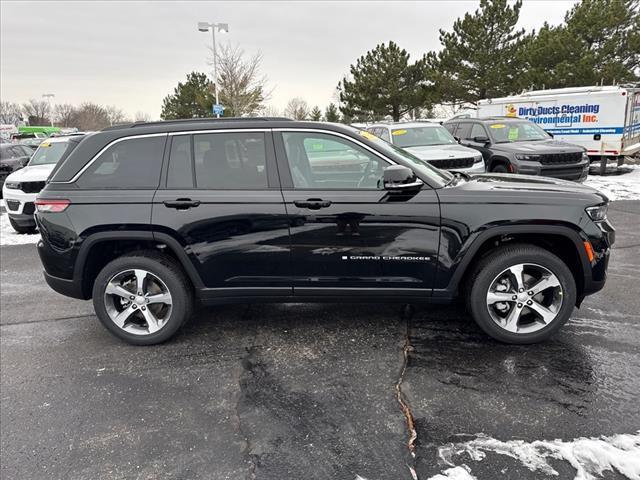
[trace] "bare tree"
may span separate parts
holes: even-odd
[[[262,116],[269,117],[278,117],[282,116],[282,111],[276,107],[272,105],[267,105],[269,106],[264,106],[260,112],[261,117]]]
[[[124,123],[126,118],[124,112],[116,107],[112,105],[103,108],[107,116],[110,125],[114,125],[120,123]]]
[[[308,105],[306,101],[299,97],[295,97],[289,101],[286,107],[284,112],[285,116],[291,118],[295,120],[304,120],[308,118],[309,114],[309,109]]]
[[[134,120],[136,122],[149,122],[151,119],[150,115],[145,112],[139,111],[135,113]]]
[[[259,52],[251,57],[246,57],[244,50],[237,46],[226,45],[221,47],[218,57],[218,84],[220,101],[225,107],[225,116],[234,116],[238,117],[255,115],[262,109],[264,101],[268,99],[271,93],[267,91],[267,77],[260,74],[260,69],[263,55]]]
[[[23,110],[28,120],[29,124],[34,125],[48,125],[51,121],[51,111],[49,103],[45,100],[30,99],[29,102],[23,103]]]
[[[57,104],[54,108],[54,120],[57,125],[63,127],[75,127],[75,122],[77,114],[76,108],[70,104]]]
[[[23,118],[22,114],[22,110],[21,106],[17,103],[6,101],[0,101],[0,124],[10,124],[17,125]]]
[[[101,129],[111,125],[111,120],[107,111],[105,108],[97,104],[89,102],[84,102],[77,110],[77,115],[75,121],[75,126],[83,131],[93,131]]]

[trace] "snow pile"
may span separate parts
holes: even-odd
[[[467,454],[473,461],[482,461],[488,452],[507,456],[517,460],[533,472],[540,472],[544,474],[558,476],[558,472],[548,463],[547,459],[554,459],[567,462],[577,471],[574,480],[596,480],[606,471],[617,472],[632,480],[640,480],[640,430],[635,435],[629,434],[614,435],[609,437],[603,436],[595,438],[580,438],[570,441],[559,440],[526,442],[522,440],[501,441],[480,433],[474,440],[460,443],[455,443],[439,448],[439,456],[450,468],[444,471],[442,475],[437,475],[430,480],[441,480],[450,478],[463,479],[473,479],[467,466],[459,467],[454,464],[454,457]],[[458,468],[456,474],[468,476],[455,476],[450,472]]]
[[[444,470],[442,473],[429,478],[428,480],[478,480],[469,473],[469,468],[465,465],[461,465],[463,466],[458,466]]]
[[[15,232],[11,226],[7,215],[3,213],[4,214],[0,214],[0,246],[29,244],[36,243],[40,238],[39,233],[33,234],[19,234]]]
[[[600,191],[606,195],[611,200],[640,200],[640,165],[626,165],[620,168],[620,171],[625,171],[629,173],[615,174],[609,174],[604,176],[594,175],[589,175],[584,184]]]

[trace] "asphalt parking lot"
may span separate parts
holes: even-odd
[[[193,323],[174,342],[154,347],[131,347],[116,340],[95,320],[91,303],[71,300],[54,293],[45,285],[33,244],[0,247],[2,292],[0,296],[1,450],[0,477],[8,479],[64,478],[69,479],[125,478],[290,479],[428,479],[462,463],[477,479],[574,478],[575,469],[557,457],[548,461],[559,477],[511,455],[490,451],[484,456],[471,456],[454,446],[473,438],[531,441],[636,434],[640,428],[640,298],[638,284],[640,261],[640,201],[620,201],[612,203],[609,216],[618,233],[605,290],[587,299],[560,334],[546,344],[518,347],[501,345],[484,336],[462,309],[450,306],[350,305],[243,305],[201,309]],[[633,478],[606,471],[601,478]]]

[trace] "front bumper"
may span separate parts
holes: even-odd
[[[589,169],[589,160],[584,159],[579,162],[567,164],[542,164],[538,162],[523,161],[519,160],[515,163],[518,174],[543,176],[580,182],[584,181],[587,178]]]
[[[463,172],[468,174],[472,174],[485,173],[486,170],[484,161],[482,159],[481,161],[474,163],[471,167],[465,168],[446,169],[449,171],[456,171]]]
[[[56,292],[66,296],[78,299],[85,299],[84,295],[83,295],[81,286],[76,281],[53,276],[44,271],[43,273],[46,283]]]
[[[28,215],[32,216],[35,212],[35,201],[38,193],[26,193],[20,190],[12,189],[7,189],[6,186],[3,190],[3,199],[8,214],[13,218],[17,215]]]

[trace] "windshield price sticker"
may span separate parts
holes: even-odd
[[[490,128],[495,129],[501,129],[506,127],[505,124],[492,124],[494,125],[490,125]]]
[[[402,129],[398,130],[394,130],[392,131],[392,135],[397,136],[401,135],[405,135],[407,132],[407,130],[405,129]]]

